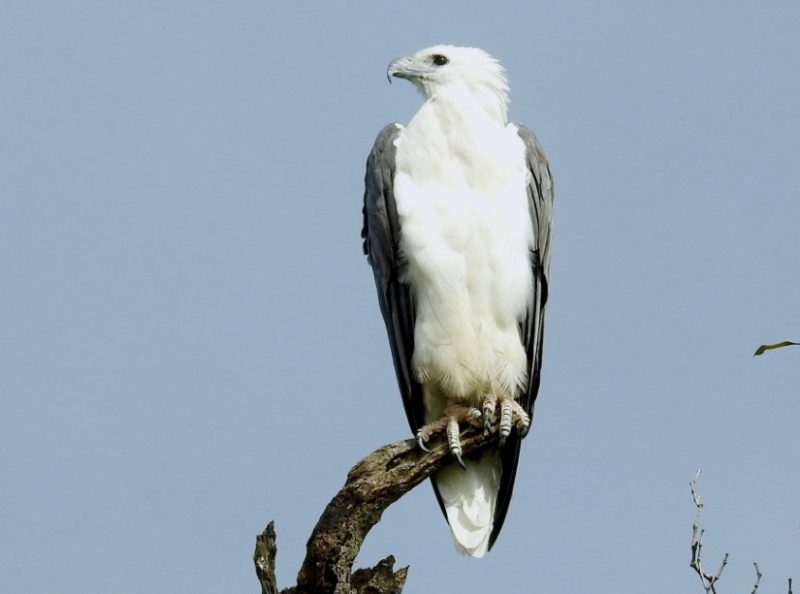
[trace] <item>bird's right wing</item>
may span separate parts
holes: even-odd
[[[421,385],[415,379],[411,365],[414,348],[414,336],[415,314],[408,287],[400,281],[402,265],[398,246],[400,229],[393,188],[396,150],[395,141],[403,128],[397,124],[389,124],[378,135],[367,161],[363,214],[364,220],[362,233],[364,251],[373,270],[380,307],[386,327],[399,386],[408,422],[414,435],[424,423],[424,409]]]

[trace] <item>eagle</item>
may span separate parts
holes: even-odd
[[[553,187],[548,161],[536,136],[527,127],[507,121],[508,83],[503,66],[480,48],[438,45],[390,62],[386,77],[407,79],[421,92],[425,101],[406,127],[393,123],[381,129],[367,160],[364,201],[364,251],[371,265],[407,420],[422,449],[435,434],[444,433],[454,462],[432,477],[434,491],[460,553],[482,558],[496,541],[509,507],[523,438],[528,433],[540,383],[544,316],[548,296]],[[471,425],[499,432],[497,445],[475,457],[461,457],[460,430]]]

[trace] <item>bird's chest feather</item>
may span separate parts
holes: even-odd
[[[465,398],[490,388],[514,392],[525,380],[525,357],[517,325],[526,312],[532,291],[529,251],[533,239],[527,200],[524,149],[514,141],[516,134],[503,134],[501,128],[492,139],[494,150],[475,149],[465,140],[460,146],[456,137],[429,139],[411,134],[401,140],[398,149],[395,195],[401,227],[400,247],[406,268],[405,279],[414,297],[416,318],[414,365],[421,381],[435,381],[447,392]]]

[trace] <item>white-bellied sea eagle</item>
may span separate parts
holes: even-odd
[[[367,162],[364,214],[364,248],[373,270],[407,420],[422,448],[435,432],[445,432],[455,463],[433,476],[433,487],[459,551],[480,558],[493,546],[505,518],[513,488],[522,439],[528,432],[540,382],[544,312],[547,299],[553,189],[548,162],[535,135],[523,126],[507,122],[508,87],[504,69],[495,59],[480,49],[439,45],[393,61],[386,76],[409,79],[426,99],[407,127],[391,123],[379,133]],[[459,427],[478,423],[487,429],[498,423],[499,445],[476,458],[461,457]]]

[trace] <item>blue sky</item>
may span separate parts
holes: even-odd
[[[6,1],[0,12],[0,278],[0,591],[18,593],[258,591],[250,560],[255,534],[275,518],[279,538],[278,575],[282,587],[293,583],[310,529],[354,462],[377,446],[408,435],[369,269],[359,249],[364,160],[382,124],[408,120],[421,101],[409,84],[386,84],[385,67],[391,59],[439,42],[483,47],[504,62],[511,78],[511,117],[535,129],[550,157],[556,183],[556,217],[543,379],[533,434],[526,443],[507,524],[494,550],[482,562],[458,557],[429,487],[423,485],[393,506],[366,541],[359,563],[372,564],[390,552],[411,568],[406,591],[701,592],[688,567],[692,507],[687,481],[702,466],[709,564],[730,551],[724,591],[749,591],[758,560],[765,592],[785,591],[785,578],[797,573],[800,532],[797,420],[800,416],[800,351],[788,348],[754,359],[751,352],[764,341],[799,340],[800,156],[800,4],[789,0],[748,2],[379,3]]]

